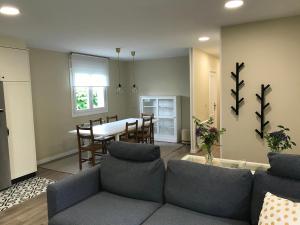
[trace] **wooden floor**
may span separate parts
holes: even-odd
[[[36,197],[18,205],[4,211],[5,212],[0,212],[0,225],[48,225],[47,212],[47,201],[46,192]],[[58,172],[56,171],[39,168],[38,171],[38,176],[47,178],[52,179],[57,181],[62,179],[70,175],[70,174]]]
[[[36,197],[18,205],[4,211],[5,212],[0,212],[0,225],[48,225],[47,210],[47,201],[46,192]],[[43,177],[57,181],[71,175],[71,174],[59,172],[52,170],[42,168],[38,168],[38,176]],[[165,157],[164,159],[167,163],[167,161],[173,159],[181,159],[184,155],[189,154],[189,147],[184,146],[177,151]],[[215,158],[220,156],[220,152],[218,147],[213,150]],[[203,155],[203,151],[196,154],[199,155]]]

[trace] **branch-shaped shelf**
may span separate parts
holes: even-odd
[[[270,85],[264,86],[266,85],[261,85],[261,95],[257,94],[256,95],[261,104],[261,111],[259,114],[256,110],[255,114],[259,117],[260,121],[260,130],[257,129],[255,130],[258,135],[262,138],[264,137],[264,131],[265,127],[269,124],[269,121],[265,121],[265,111],[268,106],[269,108],[270,103],[265,104],[265,96],[267,91],[270,87]]]
[[[239,99],[239,92],[241,88],[245,83],[244,84],[244,80],[240,81],[240,73],[241,71],[244,67],[245,66],[244,63],[238,64],[240,63],[236,63],[236,71],[235,73],[231,72],[232,77],[235,79],[236,85],[235,90],[231,89],[231,93],[234,95],[235,99],[235,107],[233,106],[231,106],[231,109],[236,113],[234,114],[239,115],[239,111],[240,105],[244,100],[244,98]]]

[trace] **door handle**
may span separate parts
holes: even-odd
[[[0,109],[0,112],[4,112],[4,109]]]

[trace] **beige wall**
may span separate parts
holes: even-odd
[[[30,57],[35,125],[36,136],[37,156],[38,160],[43,160],[76,148],[76,136],[67,133],[75,128],[75,124],[86,122],[91,118],[95,118],[98,116],[72,117],[71,98],[71,94],[69,78],[69,67],[68,54],[38,49],[30,49]],[[122,84],[126,92],[119,96],[116,95],[115,88],[118,84],[117,65],[115,61],[110,60],[110,84],[108,98],[108,102],[109,114],[118,114],[120,118],[132,116],[138,116],[139,112],[138,105],[138,96],[141,95],[179,95],[183,96],[184,121],[183,125],[189,127],[189,78],[188,57],[180,57],[178,58],[144,61],[138,61],[135,66],[136,82],[139,88],[138,95],[132,95],[130,93],[130,88],[131,62],[121,62],[121,70]],[[104,118],[106,114],[99,115]]]
[[[193,115],[202,120],[207,120],[209,117],[209,75],[211,72],[216,73],[218,78],[219,66],[219,59],[196,48],[192,48],[193,66],[193,79],[192,83],[193,89],[192,87],[193,97]]]
[[[246,24],[230,27],[226,27],[222,29],[222,126],[228,129],[222,140],[224,158],[250,160],[248,161],[266,162],[266,158],[267,147],[261,139],[255,134],[254,130],[259,127],[259,122],[255,116],[254,112],[260,109],[259,103],[255,97],[255,93],[259,93],[261,84],[271,84],[272,90],[267,96],[267,101],[271,103],[270,111],[266,114],[266,118],[270,121],[270,125],[266,131],[275,130],[277,125],[281,124],[290,128],[292,137],[300,146],[300,123],[299,119],[300,109],[299,101],[300,91],[300,65],[299,61],[300,57],[300,17],[294,17]],[[245,86],[241,90],[241,97],[245,97],[245,104],[241,107],[239,116],[237,117],[231,112],[230,107],[234,103],[234,99],[230,94],[230,89],[234,87],[234,82],[229,73],[235,70],[235,62],[245,62],[245,67],[241,74],[241,78],[245,80]],[[299,154],[300,148],[297,147],[291,152]]]
[[[94,118],[98,116],[82,117],[73,118],[72,116],[70,83],[69,80],[68,54],[36,49],[30,49],[30,58],[32,82],[33,101],[34,111],[36,137],[37,155],[38,160],[44,159],[76,148],[76,140],[74,136],[67,133],[69,131],[75,129],[75,125],[83,122],[87,122],[90,118]],[[114,87],[117,85],[117,65],[115,61],[110,61],[110,80],[111,88],[109,88],[108,98],[109,114],[113,114],[117,113],[121,118],[127,116],[126,107],[126,95],[116,96]],[[121,63],[121,71],[125,70],[126,63]],[[128,80],[123,75],[124,83]],[[103,114],[103,119],[107,114]]]
[[[192,95],[191,102],[192,102],[191,109],[192,115],[198,118],[203,121],[209,119],[209,77],[210,73],[216,74],[218,89],[220,85],[219,67],[219,59],[196,48],[192,48],[190,52],[191,64],[191,97]],[[217,115],[220,115],[219,110],[220,101],[219,100],[219,90],[218,92]],[[195,141],[194,139],[194,135],[192,135],[192,146],[194,146],[191,151],[196,151],[194,145]],[[191,134],[194,134],[194,127],[192,125]],[[218,116],[217,119],[219,121]]]
[[[182,96],[182,128],[189,129],[190,125],[190,108],[189,75],[189,59],[187,56],[185,57],[167,58],[163,59],[151,60],[137,61],[134,68],[135,80],[137,86],[139,90],[138,95],[129,95],[130,101],[128,111],[129,115],[133,115],[138,116],[140,111],[139,106],[139,96],[152,95],[173,95]],[[128,75],[130,79],[131,86],[133,81],[132,72],[132,65],[129,61],[128,66]]]
[[[0,46],[9,47],[24,49],[26,48],[26,43],[23,41],[19,39],[7,36],[0,36]]]

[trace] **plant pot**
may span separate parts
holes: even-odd
[[[208,152],[205,156],[206,164],[209,165],[213,165],[213,158],[214,158],[211,152],[210,155]]]
[[[207,166],[208,165],[213,165],[213,157],[214,159],[212,152],[212,146],[208,145],[210,146],[205,145],[206,153],[205,158]]]

